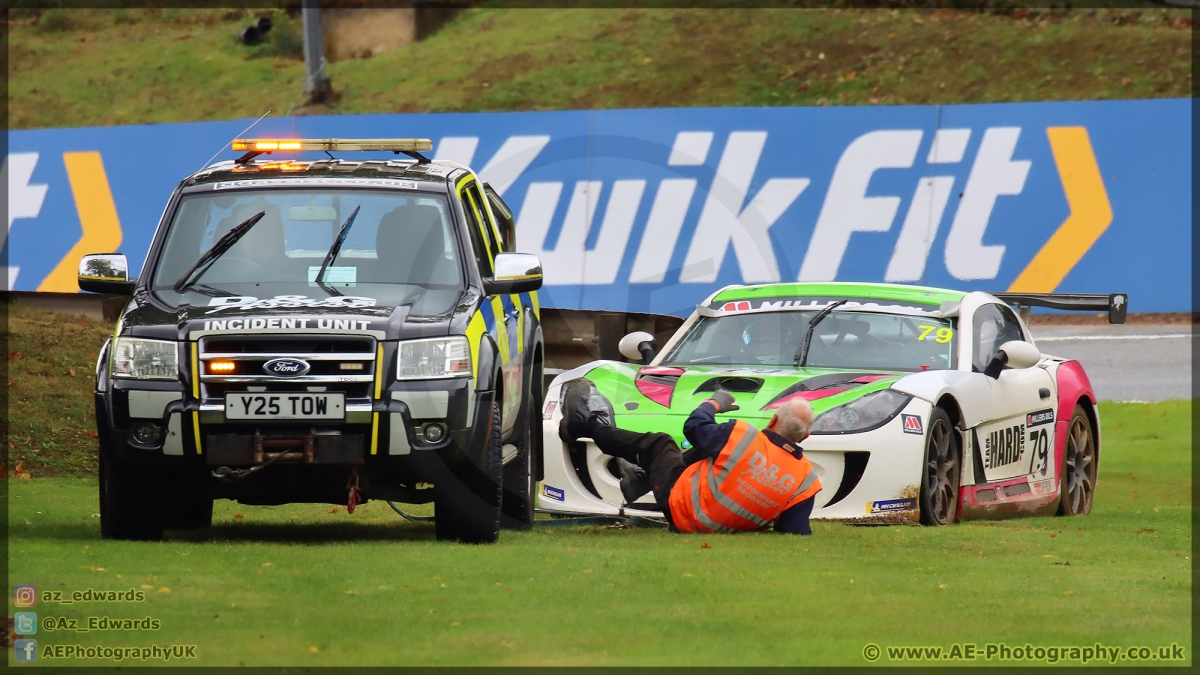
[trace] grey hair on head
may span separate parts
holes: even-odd
[[[803,441],[809,434],[814,418],[814,413],[808,402],[803,399],[796,398],[786,402],[776,410],[776,416],[778,420],[777,432],[782,436],[795,443]]]

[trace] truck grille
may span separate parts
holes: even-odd
[[[349,402],[354,399],[371,400],[376,370],[377,344],[373,337],[362,336],[286,335],[276,336],[258,335],[245,337],[215,336],[202,337],[199,342],[201,398],[205,403],[223,403],[226,392],[245,391],[286,392],[309,391],[343,392]],[[264,365],[273,359],[301,359],[311,366],[306,374],[293,376],[271,375],[264,370]],[[224,369],[213,370],[214,362],[223,362]]]

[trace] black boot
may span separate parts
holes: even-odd
[[[615,458],[616,467],[620,476],[620,487],[625,500],[626,504],[633,504],[636,500],[650,491],[651,487],[646,471],[637,465],[620,458]]]
[[[611,405],[596,389],[590,381],[585,379],[578,379],[567,383],[561,397],[562,415],[559,430],[560,438],[565,442],[570,443],[582,437],[591,437],[591,428],[588,423],[608,426],[612,426],[613,412]]]

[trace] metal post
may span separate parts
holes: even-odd
[[[325,73],[323,34],[320,16],[319,0],[302,0],[302,14],[304,37],[304,53],[306,65],[306,77],[304,87],[304,93],[310,104],[323,103],[332,92],[331,82]]]

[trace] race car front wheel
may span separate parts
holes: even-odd
[[[927,525],[948,525],[953,523],[957,511],[961,470],[960,454],[953,426],[946,412],[940,408],[934,408],[927,425],[926,446],[919,502],[921,524]]]
[[[1064,451],[1062,473],[1060,480],[1060,502],[1057,514],[1064,516],[1080,516],[1089,514],[1092,506],[1097,474],[1097,465],[1095,447],[1090,420],[1082,406],[1076,405],[1069,425]]]

